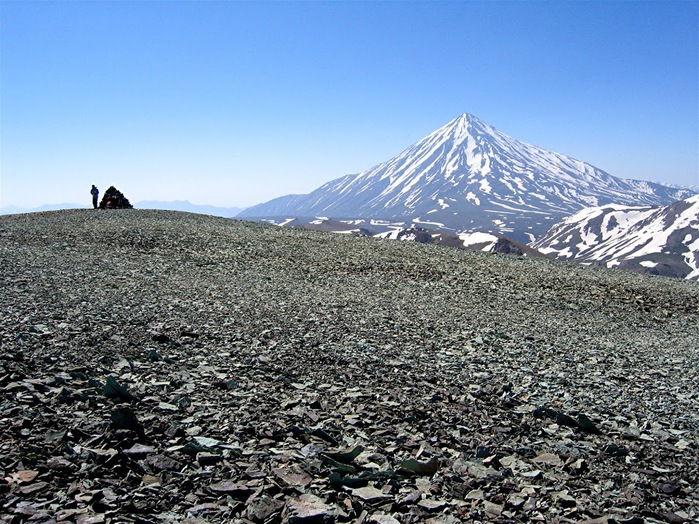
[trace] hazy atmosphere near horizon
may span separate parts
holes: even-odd
[[[427,2],[191,2],[182,1],[28,2],[1,0],[0,5],[0,206],[29,208],[66,202],[89,207],[91,183],[103,190],[113,184],[133,202],[182,200],[224,207],[246,207],[290,193],[306,193],[335,178],[362,171],[388,159],[462,113],[471,113],[517,139],[588,162],[616,176],[688,186],[699,184],[699,3],[692,0],[643,1]]]

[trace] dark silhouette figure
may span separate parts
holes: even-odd
[[[97,187],[93,184],[90,192],[92,196],[92,201],[94,209],[97,209],[98,205],[98,199],[99,191]]]

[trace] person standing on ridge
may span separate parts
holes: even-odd
[[[98,205],[98,199],[99,191],[97,187],[93,184],[90,192],[92,195],[92,201],[94,209],[97,209]]]

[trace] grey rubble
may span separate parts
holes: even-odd
[[[75,210],[0,217],[1,306],[0,395],[0,520],[11,522],[437,522],[681,522],[699,519],[699,394],[697,390],[699,334],[699,287],[694,283],[540,260],[451,250],[434,246],[289,229],[178,212],[138,210],[107,211]]]

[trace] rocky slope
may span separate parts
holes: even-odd
[[[698,390],[699,288],[692,282],[651,277],[544,260],[442,249],[435,246],[290,229],[175,212],[131,210],[79,210],[0,217],[0,343],[0,522],[432,522],[687,522],[699,519],[699,395]]]

